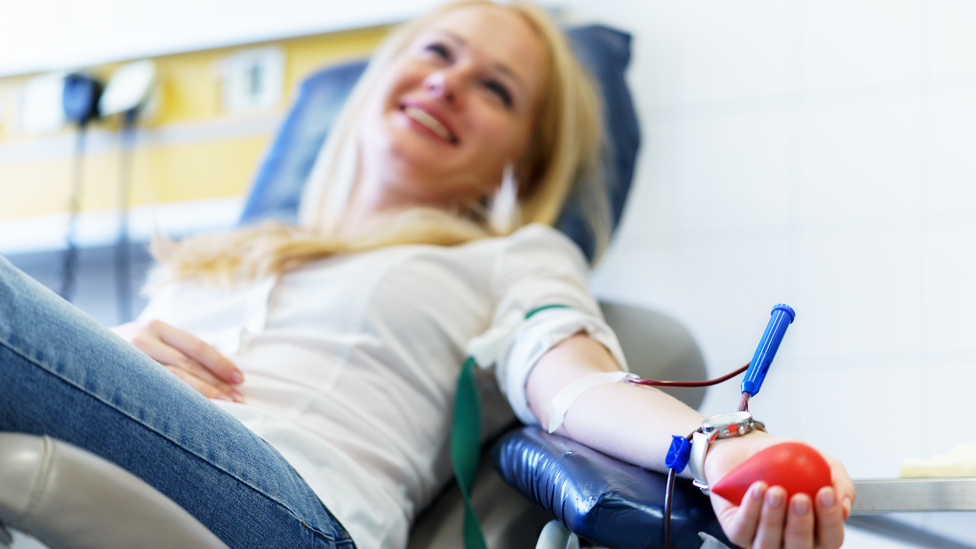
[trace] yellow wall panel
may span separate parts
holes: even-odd
[[[74,171],[73,160],[69,157],[0,165],[0,185],[3,189],[5,198],[0,204],[0,218],[22,217],[53,214],[67,211],[71,197]],[[83,210],[97,210],[114,208],[118,202],[119,163],[116,154],[99,154],[86,158],[84,166],[84,180],[82,189],[81,204]]]
[[[69,202],[71,165],[69,159],[57,159],[52,161],[0,165],[0,190],[3,194],[3,200],[0,200],[0,218],[40,215],[66,210]]]
[[[318,39],[314,37],[301,38],[290,41],[287,46],[288,60],[286,71],[286,82],[293,86],[298,84],[305,76],[318,69],[331,63],[367,57],[389,31],[391,27],[376,27],[352,32],[336,33],[331,40]],[[288,93],[293,93],[289,88]]]
[[[137,149],[134,156],[130,205],[138,205],[237,196],[244,193],[251,181],[258,162],[269,141],[269,136],[250,136],[188,144]],[[73,176],[72,158],[58,159],[0,165],[0,186],[5,194],[0,204],[0,218],[10,218],[54,214],[68,210]],[[81,209],[91,211],[118,208],[120,194],[121,166],[118,152],[90,155],[85,161]]]
[[[221,91],[219,75],[216,71],[215,63],[224,52],[220,50],[168,56],[156,59],[156,67],[160,86],[158,111],[151,120],[152,127],[164,126],[171,123],[212,118],[221,116]]]
[[[268,144],[269,136],[259,136],[155,148],[144,151],[136,159],[135,171],[138,184],[134,199],[141,203],[151,202],[153,193],[157,202],[169,202],[235,196],[243,194],[247,189],[255,173],[258,161]]]

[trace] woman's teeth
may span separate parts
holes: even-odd
[[[408,105],[404,110],[405,114],[412,119],[430,130],[443,139],[452,143],[456,143],[456,139],[447,129],[447,128],[436,119],[422,109]]]

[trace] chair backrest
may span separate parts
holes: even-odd
[[[616,303],[601,302],[600,306],[607,322],[616,334],[628,363],[630,371],[644,378],[674,381],[699,381],[707,378],[707,371],[703,357],[696,342],[688,330],[676,320],[661,313],[640,307]],[[661,389],[696,410],[704,399],[707,388],[665,388]]]
[[[307,77],[300,86],[291,109],[266,155],[249,192],[240,222],[245,225],[269,218],[292,222],[296,221],[299,200],[316,157],[349,93],[365,69],[367,61],[361,60],[325,68]],[[598,81],[605,104],[604,120],[607,131],[607,194],[614,226],[619,221],[632,180],[640,138],[640,133],[636,114],[624,76],[630,57],[630,35],[604,26],[586,26],[567,30],[576,55]],[[595,246],[584,219],[580,197],[570,196],[556,226],[576,242],[587,256],[592,258]]]

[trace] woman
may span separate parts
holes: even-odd
[[[694,431],[703,417],[658,391],[620,383],[598,385],[579,396],[562,417],[550,416],[554,396],[575,379],[625,367],[619,347],[585,286],[585,262],[569,240],[542,224],[516,228],[520,220],[552,223],[574,179],[598,173],[599,111],[594,89],[572,58],[563,37],[541,11],[527,4],[476,1],[447,6],[399,30],[380,48],[318,160],[302,203],[301,227],[266,226],[169,245],[159,253],[171,280],[159,289],[139,322],[114,330],[134,345],[127,345],[3,264],[0,288],[0,430],[48,434],[86,448],[129,469],[184,507],[232,547],[404,547],[412,520],[450,478],[447,436],[458,368],[468,342],[491,327],[508,327],[514,334],[495,357],[498,386],[522,421],[543,425],[562,420],[557,432],[626,460],[661,471],[671,435]],[[833,483],[814,499],[800,494],[787,503],[783,489],[757,483],[738,508],[713,495],[713,504],[727,534],[737,544],[758,547],[839,547],[854,491],[842,467],[833,462]],[[704,464],[708,479],[717,479],[777,439],[758,432],[714,443]],[[599,206],[591,216],[598,241],[606,241]],[[553,303],[570,307],[546,309],[524,321],[527,312]]]

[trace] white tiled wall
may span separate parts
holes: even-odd
[[[591,278],[599,296],[657,308],[683,321],[700,343],[711,374],[719,375],[749,361],[775,302],[787,302],[798,311],[764,388],[751,407],[778,434],[800,436],[843,460],[854,478],[895,477],[903,457],[927,457],[976,438],[976,430],[961,427],[976,414],[976,35],[976,3],[966,0],[774,0],[764,1],[573,0],[573,13],[581,19],[604,22],[634,33],[631,79],[644,137],[634,188],[615,245]],[[912,521],[976,543],[975,513],[908,517]],[[728,411],[738,401],[736,384],[712,390],[703,407],[706,414]],[[859,533],[846,546],[867,546]]]

